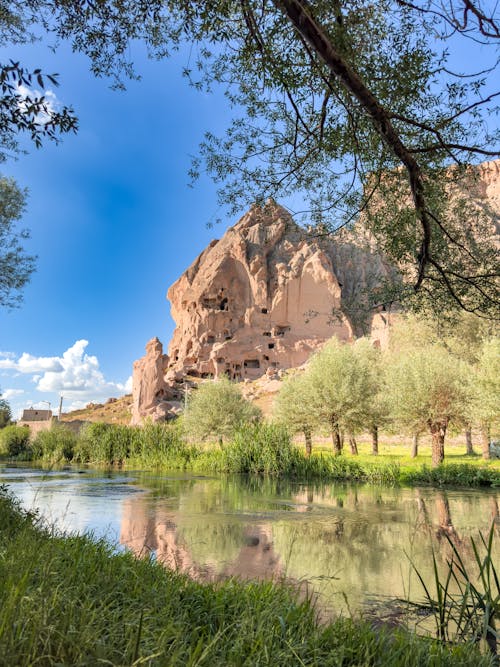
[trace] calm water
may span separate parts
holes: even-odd
[[[307,485],[271,480],[208,477],[192,475],[104,472],[72,468],[49,472],[31,468],[0,466],[0,484],[6,483],[27,508],[39,508],[42,514],[63,529],[77,532],[90,531],[140,555],[151,554],[168,567],[186,572],[198,580],[212,580],[230,576],[242,578],[286,578],[317,594],[324,610],[345,611],[345,595],[352,610],[397,598],[422,599],[422,592],[410,564],[410,558],[427,580],[432,581],[431,547],[435,550],[439,566],[443,568],[451,553],[447,535],[468,561],[473,556],[469,538],[489,529],[493,519],[500,539],[499,493],[495,491],[397,489],[337,484]],[[500,568],[498,549],[495,558]]]

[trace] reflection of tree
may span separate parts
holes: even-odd
[[[201,580],[235,576],[242,578],[272,578],[284,576],[296,582],[303,582],[321,595],[321,604],[338,609],[343,607],[341,592],[345,593],[352,608],[360,608],[369,593],[375,596],[406,597],[408,584],[405,573],[408,568],[407,553],[427,581],[432,580],[432,561],[429,548],[430,535],[437,556],[439,569],[444,571],[449,552],[445,535],[451,536],[455,544],[468,543],[468,535],[487,529],[492,515],[498,517],[498,502],[495,496],[475,493],[460,496],[432,490],[397,489],[351,486],[343,484],[299,484],[278,480],[219,478],[220,479],[158,480],[151,483],[155,491],[128,500],[124,507],[121,540],[139,556],[153,551],[161,562]],[[466,563],[473,556],[462,549]]]
[[[452,522],[449,503],[447,495],[443,492],[439,491],[436,494],[436,505],[438,513],[439,523],[435,533],[439,541],[446,537],[453,542],[458,547],[462,542]]]
[[[496,534],[500,536],[500,512],[497,498],[493,496],[490,499],[491,516],[491,520]]]

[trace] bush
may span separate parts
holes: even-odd
[[[9,457],[28,457],[30,452],[29,449],[30,431],[29,427],[25,426],[22,427],[14,425],[10,425],[0,430],[0,456]]]
[[[51,462],[68,461],[72,460],[74,456],[74,452],[77,444],[78,438],[73,432],[61,425],[57,425],[48,430],[39,431],[34,440],[31,446],[32,458],[46,460]]]
[[[459,464],[443,464],[435,468],[430,468],[424,464],[419,470],[409,472],[403,475],[403,481],[413,484],[427,484],[440,486],[445,485],[468,486],[474,487],[483,486],[500,486],[500,476],[496,470],[483,467],[479,467],[468,464],[463,463]]]
[[[205,440],[209,438],[217,439],[221,442],[226,439],[232,438],[235,432],[247,424],[258,422],[262,417],[260,409],[244,398],[238,385],[230,381],[225,376],[215,381],[208,381],[203,383],[191,394],[187,409],[184,414],[184,425],[187,433],[192,440]]]

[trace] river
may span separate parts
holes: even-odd
[[[423,592],[412,567],[413,562],[426,581],[432,583],[432,548],[435,553],[439,569],[444,572],[454,544],[472,571],[473,552],[470,539],[488,531],[494,520],[498,539],[500,535],[499,490],[397,488],[339,484],[302,484],[290,481],[235,477],[215,477],[187,474],[104,471],[73,467],[56,470],[43,470],[32,467],[0,465],[0,484],[6,484],[27,509],[38,509],[44,518],[66,531],[89,532],[139,556],[150,555],[169,567],[186,573],[198,580],[213,580],[233,576],[243,579],[285,579],[299,584],[302,590],[313,594],[325,612],[346,613],[350,611],[389,608],[394,599],[423,600]],[[493,556],[500,567],[497,547]]]

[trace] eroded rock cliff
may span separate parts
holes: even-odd
[[[224,373],[234,380],[253,379],[304,363],[314,351],[333,335],[348,342],[361,333],[363,322],[349,315],[349,305],[364,289],[381,280],[388,271],[379,256],[346,240],[337,242],[312,237],[297,225],[287,211],[271,201],[263,207],[254,206],[235,226],[228,229],[220,241],[213,241],[168,291],[176,327],[169,349],[167,381],[173,381],[188,374],[203,377],[217,377]]]

